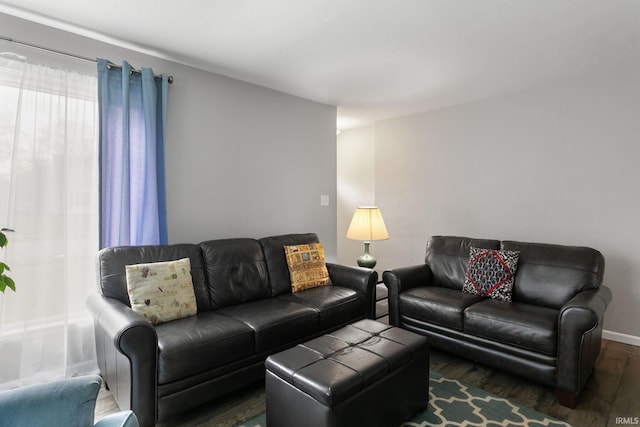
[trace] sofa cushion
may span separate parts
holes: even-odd
[[[512,300],[512,292],[515,274],[517,270],[519,252],[515,251],[484,249],[472,247],[470,253],[463,289],[464,292],[509,302]]]
[[[117,299],[128,306],[130,305],[126,281],[126,265],[168,261],[189,257],[190,261],[192,281],[196,298],[198,312],[211,308],[209,293],[205,276],[201,249],[198,245],[188,244],[175,244],[171,245],[128,246],[104,248],[98,253],[99,283],[101,292],[104,296]]]
[[[467,308],[464,313],[464,333],[478,336],[552,356],[556,356],[557,340],[557,326],[559,311],[554,309],[516,302],[509,303],[490,299],[486,299]]]
[[[559,309],[578,293],[585,290],[599,287],[602,283],[605,265],[604,257],[600,252],[592,248],[538,243],[530,243],[511,241],[503,241],[502,248],[508,250],[518,250],[520,254],[519,264],[515,279],[513,300],[538,305]]]
[[[448,236],[433,236],[428,240],[425,261],[430,267],[433,273],[433,282],[435,286],[452,288],[450,289],[462,290],[465,279],[465,275],[471,247],[478,247],[490,249],[499,249],[500,242],[498,240],[474,239],[464,237]]]
[[[165,384],[217,368],[234,361],[254,354],[254,343],[253,330],[245,324],[229,317],[217,314],[212,311],[207,311],[194,316],[159,325],[156,328],[158,339],[158,384]]]
[[[271,292],[268,281],[266,266],[261,247],[257,240],[244,238],[205,241],[200,244],[205,262],[209,289],[212,305],[217,308],[240,304],[269,297]]]
[[[399,297],[399,309],[402,315],[423,321],[440,325],[460,331],[463,331],[463,322],[464,310],[471,305],[483,300],[484,298],[479,296],[461,292],[462,291],[441,287],[426,286],[413,288],[401,293]]]
[[[228,316],[245,324],[254,331],[255,349],[257,353],[265,352],[285,344],[313,334],[319,331],[319,321],[317,311],[310,307],[276,298],[266,299],[220,309],[218,313]]]
[[[357,292],[348,288],[336,286],[325,286],[288,294],[283,294],[277,298],[307,306],[312,308],[318,312],[320,328],[324,330],[333,327],[342,325],[356,318],[364,316],[365,310],[365,302],[363,298],[359,298]]]
[[[190,316],[197,314],[196,302],[190,270],[189,258],[184,258],[179,260],[162,262],[127,265],[125,269],[126,273],[127,285],[132,310],[141,315],[155,325],[161,323]]]
[[[321,243],[313,243],[309,244],[284,246],[284,248],[287,264],[289,269],[292,292],[298,292],[307,289],[323,286],[330,284],[329,275],[325,261],[324,249]]]
[[[284,247],[294,245],[317,243],[319,242],[317,235],[313,233],[307,233],[305,234],[290,234],[261,238],[259,241],[264,253],[265,260],[267,267],[272,296],[275,296],[291,292],[291,281],[288,267],[285,255]]]

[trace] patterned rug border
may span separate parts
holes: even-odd
[[[430,386],[430,400],[427,410],[415,416],[410,420],[404,423],[399,427],[574,427],[567,423],[526,407],[494,395],[476,387],[466,385],[454,379],[449,378],[431,369],[429,378]],[[237,426],[239,427],[266,427],[266,413],[261,414]]]

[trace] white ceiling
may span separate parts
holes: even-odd
[[[640,64],[640,0],[186,0],[182,1],[132,0],[89,1],[84,0],[2,0],[0,11],[79,33],[319,102],[338,106],[338,128],[356,127],[387,118],[445,107],[581,76]]]

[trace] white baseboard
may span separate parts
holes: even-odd
[[[603,330],[602,337],[608,340],[619,342],[636,346],[640,346],[640,337],[610,331],[606,330]]]

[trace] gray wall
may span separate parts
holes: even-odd
[[[373,125],[352,130],[339,135],[338,142],[337,175],[337,230],[338,240],[342,243],[338,244],[338,259],[345,265],[357,265],[357,258],[365,252],[363,242],[347,239],[346,234],[356,207],[361,206],[373,206],[375,201],[375,133]],[[371,252],[375,257],[375,250],[378,242],[373,242],[371,246]]]
[[[310,231],[318,232],[329,252],[335,257],[336,221],[336,177],[335,108],[314,103],[255,86],[205,73],[192,73],[186,77],[177,76],[177,87],[184,78],[186,87],[171,92],[171,146],[167,155],[168,201],[171,238],[193,241],[205,236],[224,237],[251,236]],[[320,194],[330,195],[330,207],[320,207]]]
[[[605,283],[613,290],[613,301],[606,314],[605,323],[608,338],[640,345],[640,254],[634,247],[640,239],[640,169],[638,165],[640,158],[640,70],[636,69],[578,78],[503,97],[380,122],[374,124],[375,154],[375,203],[381,208],[391,239],[377,245],[378,270],[423,262],[426,242],[430,235],[445,234],[590,246],[602,251],[606,259]],[[345,132],[338,137],[339,159],[343,156],[344,146],[358,136]],[[348,241],[339,235],[339,254]]]
[[[0,13],[0,34],[6,36],[89,57],[103,57],[119,64],[124,58],[136,67],[152,67],[156,73],[168,73],[176,78],[169,91],[166,153],[169,236],[171,242],[196,242],[206,239],[233,237],[258,237],[289,232],[317,232],[325,247],[329,261],[336,259],[336,108],[312,102],[166,60],[5,15]],[[45,63],[86,72],[96,72],[95,64],[16,46],[0,40],[0,51],[16,51]],[[330,207],[320,207],[320,194],[329,195]]]

